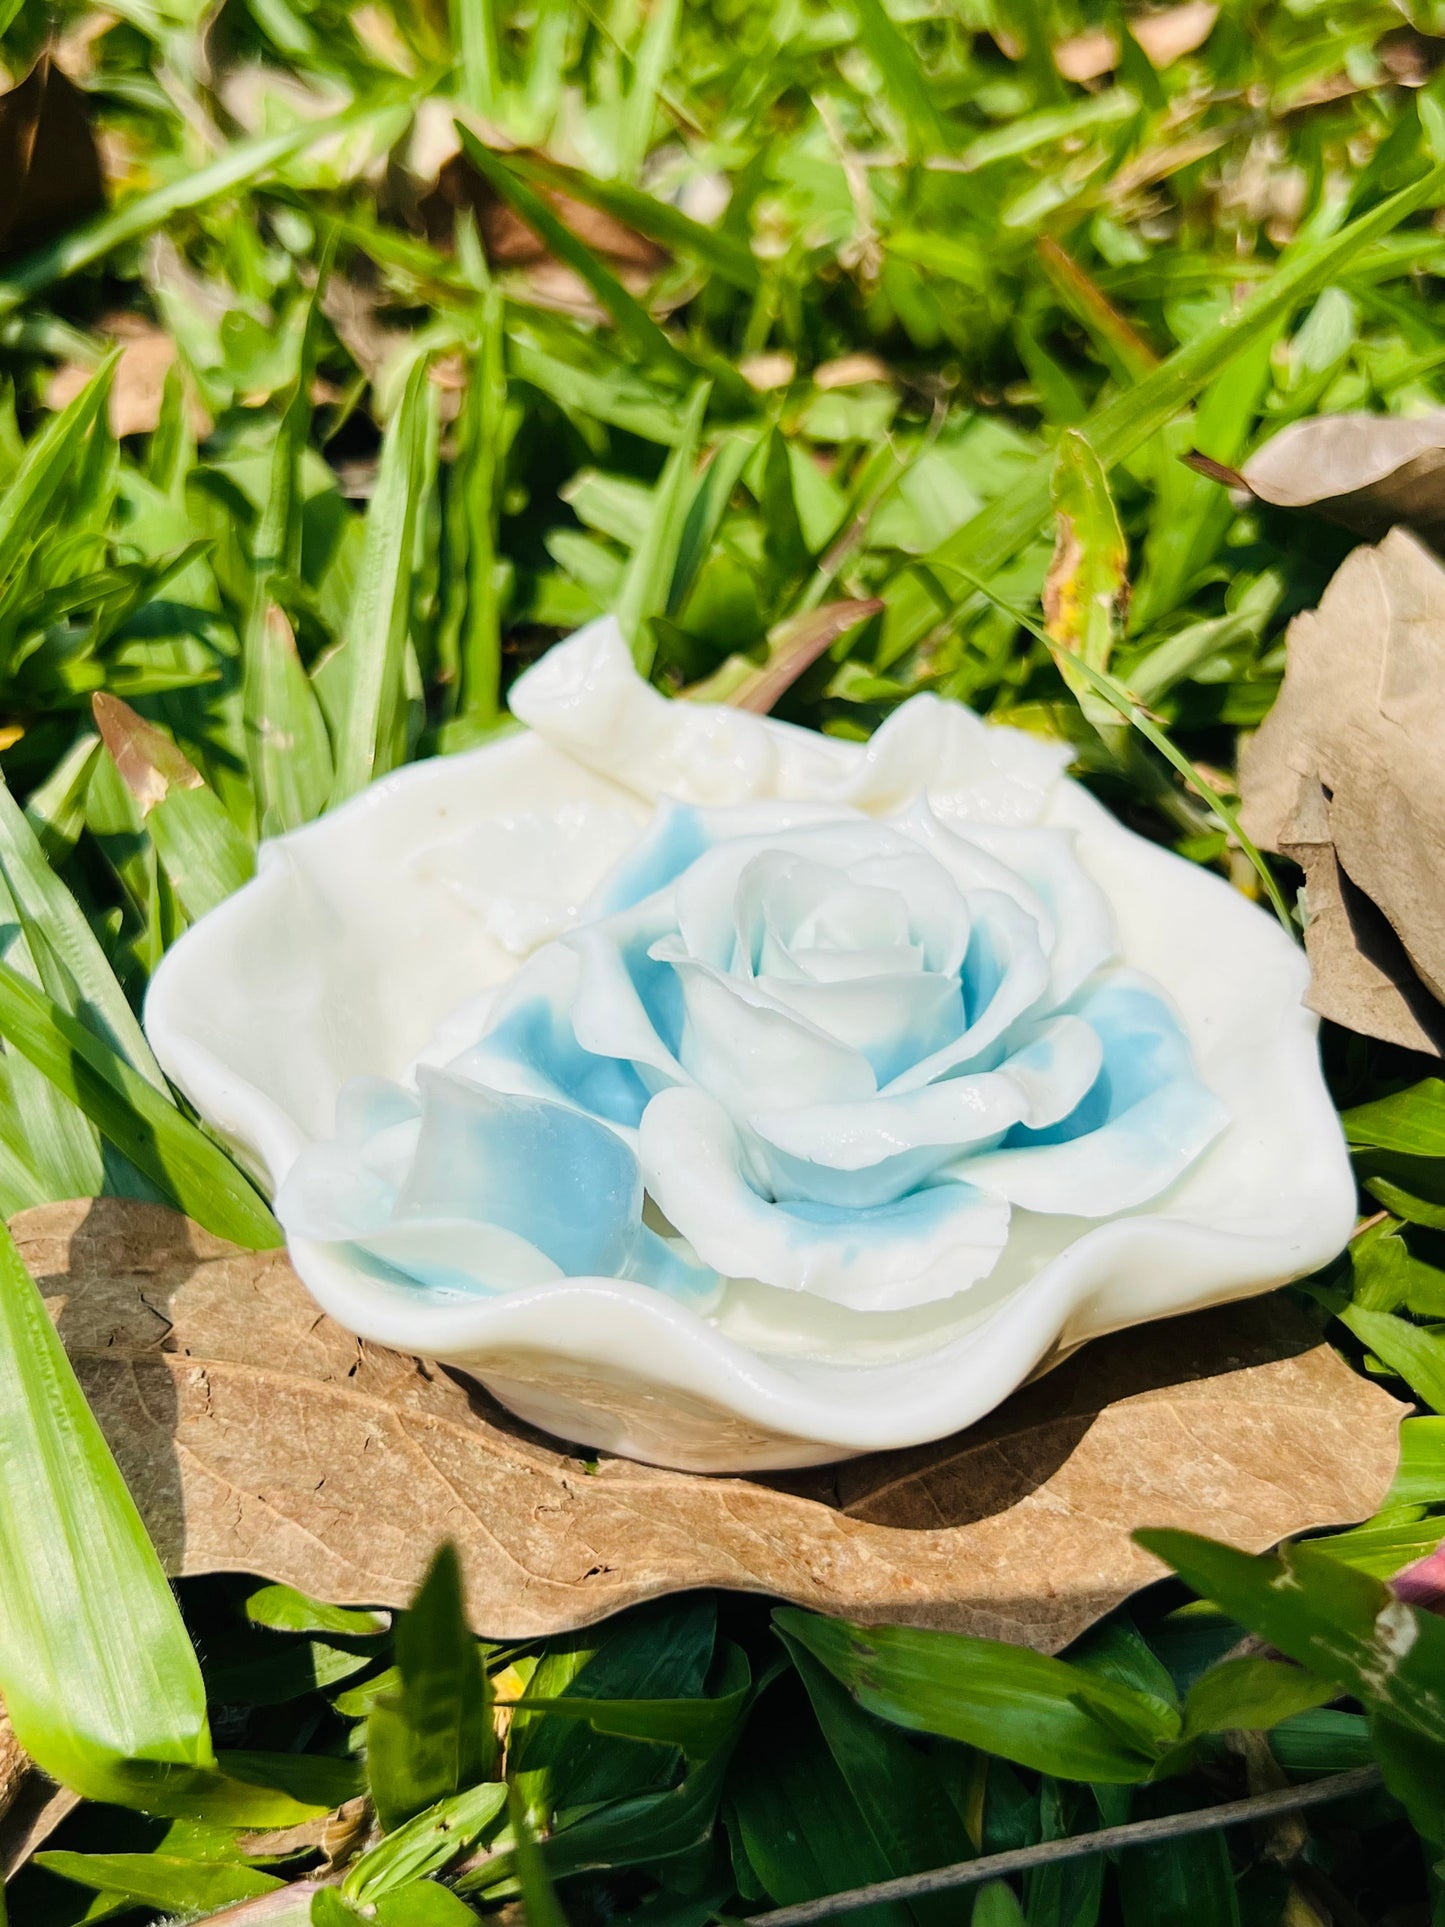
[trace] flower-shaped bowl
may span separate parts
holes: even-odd
[[[463,1368],[526,1421],[588,1446],[707,1473],[800,1466],[942,1437],[972,1423],[1048,1363],[1103,1332],[1269,1289],[1329,1260],[1349,1237],[1355,1196],[1340,1129],[1321,1076],[1303,954],[1276,922],[1218,877],[1129,832],[1063,772],[1064,749],[930,696],[915,697],[861,745],[729,709],[666,699],[640,680],[610,620],[552,649],[513,691],[520,727],[473,751],[400,769],[314,824],[263,846],[256,878],[176,943],[153,980],[145,1020],[158,1059],[212,1127],[279,1196],[294,1264],[322,1308],[362,1338]],[[852,1035],[878,986],[835,982],[854,941],[880,972],[904,972],[923,1027],[910,1046],[886,1011],[877,1037]],[[616,999],[672,970],[686,988],[673,1031],[661,1017],[640,1043]],[[1000,999],[1041,944],[1031,1013],[1012,1022]],[[957,1041],[992,996],[1001,1014],[958,1080]],[[638,1219],[624,1263],[592,1222],[603,1209]],[[936,858],[960,879],[967,915],[940,896]],[[852,1053],[820,1106],[808,1079],[834,1077],[838,1030]],[[532,1012],[553,1042],[513,1048]],[[933,904],[920,937],[899,892]],[[959,1152],[963,1100],[983,1114]]]

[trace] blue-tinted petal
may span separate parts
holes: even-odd
[[[1007,1237],[1008,1207],[965,1183],[946,1182],[875,1209],[840,1208],[816,1203],[778,1204],[759,1196],[742,1175],[743,1150],[736,1130],[722,1107],[700,1091],[677,1088],[658,1095],[645,1114],[638,1142],[650,1194],[704,1262],[726,1276],[758,1279],[778,1287],[808,1291],[861,1310],[898,1309],[962,1292],[993,1269]]]
[[[579,994],[581,966],[575,951],[556,943],[538,953],[511,982],[486,1032],[477,1044],[453,1060],[449,1068],[471,1081],[498,1089],[564,1103],[627,1129],[636,1128],[649,1093],[632,1064],[621,1054],[600,1055],[585,1049],[576,1036],[574,1013]]]
[[[582,914],[586,918],[605,916],[633,907],[670,884],[716,841],[700,811],[692,805],[663,800],[642,838],[610,873]]]
[[[970,1179],[1027,1210],[1097,1218],[1137,1206],[1160,1194],[1195,1160],[1229,1120],[1224,1107],[1197,1075],[1188,1038],[1176,1016],[1149,980],[1123,971],[1114,973],[1076,1000],[1074,1010],[1098,1034],[1103,1048],[1102,1068],[1088,1093],[1067,1117],[1038,1131],[1016,1125],[1000,1148],[969,1161]]]
[[[414,1160],[394,1207],[395,1220],[467,1219],[509,1231],[540,1249],[567,1276],[615,1276],[626,1262],[641,1214],[642,1192],[636,1156],[616,1133],[570,1107],[490,1090],[445,1072],[423,1071],[420,1075],[422,1125]]]

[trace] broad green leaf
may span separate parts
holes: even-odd
[[[250,1593],[245,1601],[245,1615],[253,1624],[284,1632],[303,1633],[326,1633],[366,1637],[385,1633],[391,1621],[386,1614],[338,1606],[312,1598],[287,1585],[267,1584]]]
[[[427,412],[432,405],[424,354],[414,358],[400,400],[386,431],[375,490],[366,515],[366,536],[345,645],[347,680],[344,718],[336,746],[332,803],[344,801],[390,767],[387,747],[403,701],[404,658],[410,614],[416,526],[424,488],[420,467]]]
[[[1293,1544],[1279,1554],[1256,1557],[1188,1533],[1155,1530],[1135,1534],[1140,1543],[1180,1574],[1195,1590],[1219,1604],[1237,1620],[1302,1665],[1400,1722],[1433,1744],[1445,1746],[1445,1621],[1397,1600],[1382,1583],[1329,1558],[1325,1551]]]
[[[1375,1755],[1388,1788],[1403,1804],[1416,1831],[1438,1847],[1445,1843],[1445,1745],[1425,1739],[1416,1728],[1377,1710],[1370,1719],[1370,1735]]]
[[[496,1781],[479,1784],[442,1801],[389,1832],[349,1866],[340,1889],[346,1900],[368,1904],[412,1881],[443,1870],[483,1839],[505,1812],[509,1790],[503,1782]]]
[[[1420,1506],[1404,1508],[1404,1515],[1387,1513],[1348,1531],[1331,1535],[1321,1546],[1329,1555],[1379,1579],[1392,1579],[1408,1567],[1436,1552],[1445,1538],[1445,1515],[1430,1513],[1420,1517]]]
[[[904,1734],[862,1711],[831,1675],[804,1648],[787,1641],[828,1750],[859,1809],[861,1826],[870,1834],[890,1876],[926,1871],[970,1857],[972,1849],[962,1816],[950,1796],[949,1779],[937,1750],[925,1753]],[[916,1921],[946,1927],[956,1912],[951,1895],[911,1902],[909,1909]]]
[[[500,80],[497,12],[495,0],[450,0],[448,9],[452,31],[452,44],[459,50],[463,96],[469,106],[479,114],[490,115],[495,113]]]
[[[283,1887],[281,1879],[244,1866],[212,1863],[163,1853],[94,1853],[53,1850],[36,1854],[36,1863],[61,1877],[172,1915],[191,1919]]]
[[[1445,1505],[1445,1417],[1418,1417],[1405,1419],[1400,1432],[1401,1454],[1395,1477],[1386,1501],[1386,1505]]]
[[[1012,1889],[1003,1881],[997,1880],[987,1883],[978,1890],[971,1915],[971,1927],[1029,1927],[1026,1918]]]
[[[1184,1710],[1185,1737],[1238,1730],[1267,1730],[1289,1717],[1318,1706],[1337,1696],[1333,1683],[1305,1670],[1260,1656],[1247,1656],[1220,1662],[1201,1677],[1189,1691]]]
[[[43,531],[61,488],[83,460],[93,430],[104,435],[103,417],[120,352],[113,349],[80,393],[27,444],[23,460],[0,496],[0,568],[11,574],[30,541]],[[4,310],[4,283],[0,281],[0,311]]]
[[[774,1904],[790,1905],[882,1880],[901,1871],[868,1819],[871,1796],[857,1797],[829,1749],[795,1684],[773,1687],[742,1746],[728,1788],[729,1806],[749,1862]],[[854,1917],[865,1927],[907,1927],[912,1916],[902,1904],[861,1908]]]
[[[451,1890],[430,1879],[416,1881],[383,1895],[376,1902],[373,1918],[377,1927],[474,1927],[479,1917]]]
[[[1343,1112],[1341,1120],[1350,1144],[1432,1158],[1445,1157],[1445,1079],[1427,1078],[1406,1090]]]
[[[27,1203],[96,1193],[105,1184],[104,1156],[97,1131],[67,1096],[17,1051],[8,1050],[3,1065],[8,1110],[7,1135],[13,1133],[17,1177],[24,1166],[34,1166],[38,1187]],[[68,980],[41,937],[9,893],[0,874],[0,961],[43,994],[54,996],[62,1008],[73,1013],[76,1002]]]
[[[265,1203],[224,1153],[107,1044],[9,966],[0,961],[0,1037],[55,1084],[127,1158],[184,1211],[214,1233],[256,1250],[276,1248],[285,1238]]]
[[[1439,1330],[1428,1329],[1390,1313],[1372,1311],[1358,1305],[1346,1305],[1338,1314],[1342,1322],[1393,1372],[1400,1376],[1420,1398],[1437,1411],[1445,1411],[1445,1335]]]
[[[972,1637],[899,1628],[865,1628],[787,1608],[774,1614],[779,1629],[815,1655],[867,1711],[911,1729],[956,1739],[1060,1778],[1126,1784],[1147,1779],[1178,1737],[1178,1722],[1164,1719],[1149,1700],[1111,1681],[1027,1649]]]
[[[459,429],[459,450],[448,508],[456,615],[456,670],[460,683],[460,714],[466,726],[474,729],[492,726],[501,711],[501,610],[498,592],[498,539],[506,439],[507,383],[503,357],[503,301],[498,289],[489,287],[482,301],[479,344],[472,361]]]
[[[7,1231],[0,1227],[0,1464],[0,1689],[17,1737],[31,1757],[56,1779],[91,1798],[126,1805],[141,1802],[149,1790],[215,1766],[199,1664],[157,1556],[34,1284]]]
[[[675,49],[682,0],[658,0],[649,10],[633,59],[633,83],[627,94],[618,137],[618,171],[625,176],[636,176],[651,148],[660,92]]]
[[[712,1836],[732,1742],[691,1770],[676,1788],[617,1800],[586,1812],[582,1817],[559,1826],[547,1839],[545,1851],[549,1871],[556,1880],[575,1873],[631,1866],[649,1866],[695,1852]],[[504,1857],[491,1879],[477,1885],[493,1885],[509,1871]]]
[[[675,1599],[616,1618],[594,1631],[554,1645],[541,1661],[528,1684],[528,1698],[574,1697],[625,1702],[674,1701],[690,1696],[702,1697],[713,1657],[716,1628],[716,1604],[710,1597],[694,1595]],[[533,1775],[537,1806],[567,1809],[612,1800],[667,1784],[677,1755],[662,1744],[643,1744],[638,1734],[625,1740],[552,1714],[523,1711],[514,1715],[509,1737],[509,1773]]]
[[[738,1724],[751,1693],[751,1679],[745,1655],[736,1645],[726,1648],[726,1670],[717,1696],[686,1699],[591,1699],[577,1693],[546,1697],[530,1694],[512,1704],[522,1713],[548,1712],[559,1718],[584,1721],[600,1734],[678,1747],[692,1760],[705,1759],[727,1741]]]
[[[97,693],[92,704],[96,724],[115,766],[139,806],[160,860],[180,902],[191,917],[199,918],[238,890],[255,873],[254,849],[196,768],[170,738],[116,697]]]
[[[1240,1906],[1226,1837],[1222,1831],[1211,1831],[1155,1844],[1134,1846],[1117,1857],[1116,1880],[1123,1927],[1240,1927]],[[1163,1787],[1147,1790],[1154,1798],[1132,1817],[1142,1819],[1163,1812],[1182,1810],[1199,1803],[1195,1792]]]
[[[459,1562],[455,1548],[445,1544],[437,1553],[410,1608],[397,1621],[395,1636],[397,1679],[395,1691],[376,1702],[366,1726],[370,1789],[383,1825],[390,1829],[497,1772],[497,1742],[492,1720],[490,1685],[465,1614]]]

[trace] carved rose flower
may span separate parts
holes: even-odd
[[[602,622],[551,651],[512,692],[525,733],[459,758],[402,771],[323,822],[267,848],[258,880],[181,942],[158,974],[147,1018],[159,1056],[209,1119],[268,1169],[296,1265],[326,1307],[364,1335],[468,1365],[524,1415],[589,1442],[706,1467],[800,1462],[940,1435],[982,1414],[1052,1352],[1116,1325],[1263,1288],[1324,1262],[1348,1237],[1354,1191],[1319,1070],[1300,954],[1281,929],[1218,879],[1131,835],[1060,772],[1067,752],[926,696],[905,704],[865,747],[659,696],[636,677],[616,625]]]

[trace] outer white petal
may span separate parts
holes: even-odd
[[[650,1195],[706,1263],[732,1276],[760,1278],[773,1285],[874,1312],[903,1309],[961,1293],[993,1268],[1007,1238],[1008,1208],[965,1184],[946,1183],[868,1212],[769,1203],[750,1188],[739,1172],[743,1147],[724,1109],[700,1091],[679,1089],[659,1094],[644,1116],[638,1149]]]
[[[734,804],[767,797],[833,802],[873,815],[888,815],[925,789],[941,815],[999,823],[1030,823],[1042,818],[1071,754],[1068,747],[1008,727],[990,726],[959,705],[921,694],[903,705],[863,747],[728,708],[669,701],[638,678],[616,621],[607,616],[550,650],[514,684],[509,699],[513,714],[564,753],[648,798],[665,795],[700,804]]]

